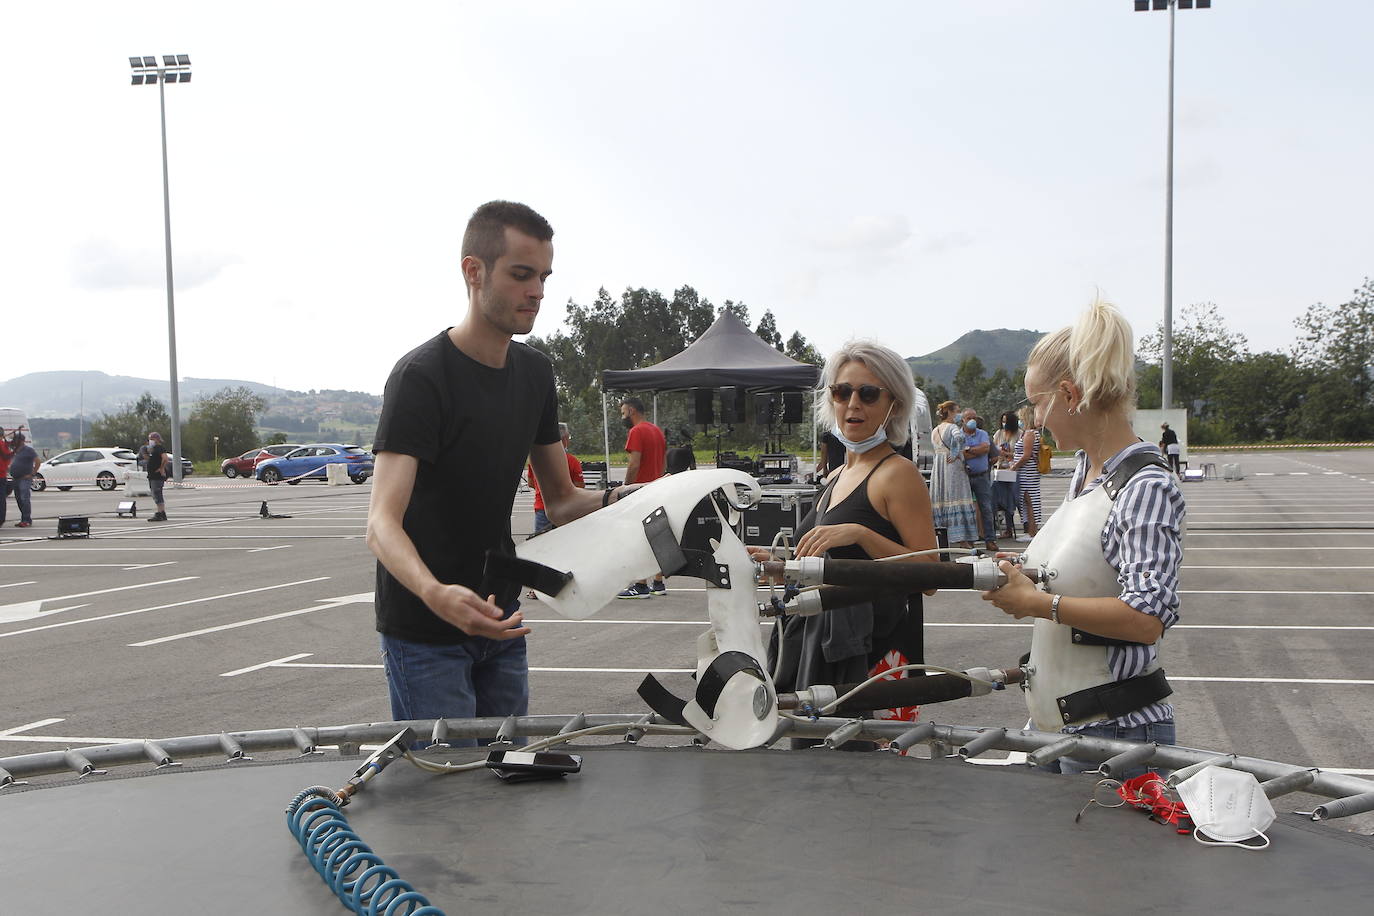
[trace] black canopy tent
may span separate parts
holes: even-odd
[[[607,391],[649,390],[654,392],[687,390],[693,388],[741,387],[747,390],[804,390],[814,388],[821,374],[818,367],[791,359],[759,338],[734,314],[724,311],[700,337],[681,352],[653,366],[629,370],[602,370],[603,421],[607,467],[610,463],[609,426],[605,400]]]

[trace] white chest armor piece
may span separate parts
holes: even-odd
[[[1065,502],[1039,531],[1025,551],[1025,568],[1041,570],[1044,591],[1069,597],[1114,597],[1121,593],[1116,570],[1108,564],[1102,554],[1101,535],[1113,503],[1102,485],[1081,496]],[[1036,728],[1049,731],[1102,718],[1066,719],[1059,699],[1074,692],[1114,682],[1106,646],[1075,644],[1073,627],[1037,617],[1034,625],[1025,694],[1028,709]],[[1157,659],[1143,673],[1147,674],[1159,668]]]

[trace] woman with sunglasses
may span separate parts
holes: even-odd
[[[936,407],[940,423],[930,432],[934,453],[930,489],[934,526],[946,528],[947,544],[963,548],[971,548],[979,533],[974,499],[963,457],[965,436],[959,421],[959,406],[952,401],[945,401]]]
[[[1015,619],[1034,618],[1026,698],[1036,728],[1170,745],[1175,742],[1174,711],[1164,699],[1172,693],[1160,664],[1160,644],[1165,631],[1177,621],[1185,505],[1177,483],[1158,447],[1136,437],[1131,424],[1136,382],[1132,329],[1117,309],[1099,300],[1072,326],[1044,336],[1030,352],[1024,385],[1038,425],[1046,427],[1063,448],[1077,450],[1075,471],[1065,500],[1026,548],[1023,565],[1049,572],[1048,583],[1038,588],[1009,561],[1000,563],[1009,580],[1003,587],[982,596]],[[1065,757],[1050,768],[1079,773],[1097,764]]]
[[[799,524],[796,555],[854,559],[874,559],[936,548],[928,491],[917,467],[895,451],[907,442],[916,393],[910,369],[898,353],[870,341],[851,341],[827,361],[823,386],[817,393],[815,415],[845,447],[845,462],[831,476],[815,507]],[[852,683],[866,679],[875,668],[924,662],[921,594],[835,609],[816,616],[783,618],[770,647],[778,690],[790,691],[818,684]],[[854,749],[872,748],[869,743],[859,741]],[[934,555],[912,559],[935,560]]]

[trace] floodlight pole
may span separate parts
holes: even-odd
[[[161,119],[162,174],[163,180],[168,336],[169,348],[171,441],[173,457],[172,465],[174,485],[181,485],[183,478],[179,402],[178,370],[177,366],[172,249],[170,217],[168,157],[166,131],[165,86],[165,70],[158,73]]]

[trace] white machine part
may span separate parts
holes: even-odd
[[[557,612],[573,619],[585,619],[610,602],[630,581],[651,577],[661,570],[645,533],[645,519],[662,507],[674,538],[680,543],[687,519],[704,498],[721,489],[734,510],[750,505],[758,500],[761,488],[753,478],[739,471],[715,469],[691,471],[660,478],[606,508],[517,545],[517,557],[574,574],[557,596],[541,596],[541,600]],[[722,518],[721,535],[712,545],[716,565],[727,568],[730,588],[707,588],[710,629],[697,640],[699,693],[706,672],[720,655],[734,652],[757,663],[750,671],[735,671],[722,685],[709,714],[694,697],[684,709],[684,717],[694,727],[726,748],[743,749],[762,745],[774,735],[778,719],[776,693],[767,673],[766,654],[758,621],[753,562],[734,531],[734,520]]]
[[[1065,502],[1041,528],[1025,551],[1024,567],[1040,570],[1044,590],[1070,597],[1111,597],[1120,593],[1116,571],[1103,558],[1100,538],[1112,504],[1103,485],[1077,498]],[[1038,617],[1034,625],[1025,694],[1027,706],[1037,728],[1047,731],[1059,731],[1066,724],[1058,708],[1057,698],[1081,690],[1113,682],[1106,646],[1081,646],[1072,641],[1073,628]],[[1144,673],[1158,669],[1157,660]]]

